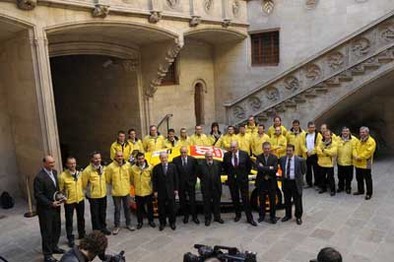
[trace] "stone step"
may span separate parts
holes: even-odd
[[[341,83],[339,77],[335,76],[325,81],[325,84],[330,87],[335,87],[340,85]]]
[[[352,73],[348,70],[344,72],[343,72],[338,75],[339,80],[343,82],[348,82],[353,80]]]
[[[362,64],[358,64],[360,65],[357,65],[351,68],[350,70],[352,75],[361,75],[365,73],[365,69],[363,65]]]
[[[317,95],[314,89],[308,89],[310,90],[306,90],[304,93],[304,97],[308,98],[312,98],[317,96]]]

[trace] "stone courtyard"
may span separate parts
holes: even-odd
[[[192,223],[184,225],[178,216],[177,231],[172,231],[168,226],[162,233],[145,225],[140,231],[130,232],[123,228],[117,236],[109,236],[109,252],[114,253],[125,249],[127,261],[159,262],[182,261],[184,252],[197,252],[192,248],[195,243],[232,246],[258,253],[258,261],[308,261],[313,258],[322,247],[331,246],[339,250],[346,262],[355,261],[392,261],[394,254],[394,185],[391,171],[394,167],[393,159],[385,158],[377,161],[373,169],[374,187],[374,197],[369,201],[365,201],[363,197],[341,193],[332,198],[328,194],[320,195],[313,189],[304,190],[304,212],[303,219],[304,223],[300,226],[296,225],[295,220],[285,223],[279,222],[275,225],[264,222],[255,227],[249,225],[245,223],[233,223],[233,213],[223,213],[224,225],[214,223],[209,227]],[[0,230],[1,234],[0,243],[0,255],[10,261],[42,261],[38,218],[24,218],[23,213],[27,211],[27,205],[22,200],[18,200],[15,208],[8,210],[1,210]],[[108,199],[109,207],[107,214],[107,222],[111,230],[113,220],[113,213],[112,200]],[[62,215],[62,235],[59,243],[62,248],[67,248],[64,227],[64,220]],[[90,219],[88,211],[86,217],[87,232],[90,230]],[[284,211],[280,210],[277,215],[283,217]],[[353,180],[353,191],[357,185]],[[137,223],[134,216],[132,222]],[[200,216],[200,221],[204,219]]]

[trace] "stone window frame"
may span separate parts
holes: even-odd
[[[249,32],[250,37],[251,59],[251,66],[278,66],[280,61],[280,30],[277,28],[273,29],[259,31]],[[269,53],[268,58],[264,53],[264,49],[267,50],[267,48]],[[269,42],[269,46],[264,45],[264,41]]]
[[[179,85],[179,57],[176,57],[174,61],[169,67],[167,72],[165,76],[162,80],[161,82],[161,86],[178,85]]]

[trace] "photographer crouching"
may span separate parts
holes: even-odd
[[[106,255],[105,251],[108,246],[108,241],[106,236],[101,232],[96,230],[83,238],[78,246],[75,246],[64,254],[59,262],[84,262],[93,261],[97,255],[102,261],[111,262],[125,262],[124,251],[123,251],[116,255]]]

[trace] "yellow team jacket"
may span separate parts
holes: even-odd
[[[372,168],[373,158],[374,153],[376,149],[376,143],[374,139],[370,136],[364,141],[358,140],[355,144],[353,151],[353,158],[354,156],[353,162],[355,167],[357,168],[366,169],[370,169]],[[355,160],[356,157],[360,158],[360,160]]]
[[[180,137],[178,141],[178,146],[182,147],[185,146],[189,146],[190,144],[190,138],[188,137],[184,138]]]
[[[270,139],[271,147],[271,152],[279,158],[286,155],[287,139],[284,135],[280,135],[280,136],[273,135]]]
[[[224,149],[228,151],[229,149],[230,151],[230,145],[232,141],[238,141],[238,136],[236,134],[230,135],[231,134],[226,134],[222,136],[221,136],[217,142],[216,145],[216,147],[219,147]]]
[[[120,165],[115,161],[114,161],[109,165],[107,166],[106,171],[106,182],[112,186],[112,196],[126,196],[130,193],[131,177],[131,164],[125,160],[125,164]]]
[[[151,152],[159,150],[164,149],[164,142],[165,138],[164,137],[160,135],[156,137],[153,137],[149,135],[147,135],[143,140],[143,144],[145,152]]]
[[[267,132],[267,134],[270,138],[271,137],[275,134],[275,128],[272,124],[272,126],[270,126]],[[280,126],[281,130],[281,134],[286,137],[287,133],[287,129],[282,125]]]
[[[287,137],[287,144],[291,144],[295,146],[295,155],[300,156],[302,156],[303,155],[301,147],[301,143],[302,137],[306,136],[305,135],[305,131],[302,130],[302,131],[297,134],[291,131],[291,129],[287,131],[286,139]]]
[[[87,195],[91,198],[101,198],[105,197],[107,192],[106,183],[106,168],[102,166],[101,170],[96,170],[91,163],[84,170],[82,174],[82,184],[84,189],[88,188],[87,193]]]
[[[167,148],[165,149],[170,148],[179,147],[179,145],[178,140],[174,139],[174,145],[170,140],[166,139],[164,141],[164,148]]]
[[[243,134],[245,135],[239,134],[238,133],[237,138],[239,145],[239,149],[246,152],[250,155],[251,149],[251,135],[246,133],[247,134]]]
[[[318,159],[318,165],[321,167],[334,167],[337,154],[337,143],[332,139],[331,143],[329,145],[325,145],[323,141],[321,140],[318,141],[318,144],[316,148]]]
[[[338,150],[337,161],[338,165],[345,166],[351,166],[353,163],[352,157],[353,149],[358,139],[352,135],[349,140],[343,140],[339,135],[337,141]]]
[[[207,136],[210,141],[210,145],[218,147],[221,147],[219,146],[220,140],[222,137],[222,135],[220,135],[220,137],[216,140],[215,136],[214,136],[210,134],[208,135]]]
[[[253,136],[253,135],[257,134],[258,130],[258,125],[254,125],[252,126],[247,124],[246,126],[245,124],[245,130],[246,128],[245,132],[248,134],[249,134]]]
[[[123,152],[123,155],[124,159],[128,160],[129,159],[132,152],[132,147],[127,140],[123,145],[121,144],[117,141],[116,141],[111,145],[110,150],[110,156],[111,160],[114,160],[116,152]]]
[[[308,151],[306,141],[306,137],[308,133],[304,132],[306,133],[300,138],[300,147],[303,158],[307,158],[307,153]],[[315,140],[314,142],[315,146],[311,153],[311,155],[315,155],[317,153],[316,150],[318,143],[318,142],[322,140],[322,136],[319,132],[315,132]]]
[[[199,136],[195,134],[193,134],[190,138],[190,145],[210,146],[212,145],[210,139],[204,134],[202,134]]]
[[[131,184],[134,186],[135,190],[135,195],[138,196],[147,196],[152,194],[153,193],[152,180],[152,172],[153,166],[149,166],[146,161],[146,163],[144,169],[142,169],[137,165],[136,164],[132,166],[131,179]]]
[[[67,197],[66,204],[79,203],[79,202],[84,200],[84,197],[82,181],[82,172],[77,171],[75,179],[68,169],[67,171],[62,172],[59,177],[59,189],[66,194]]]
[[[142,141],[139,139],[135,141],[133,141],[130,139],[127,140],[131,146],[131,153],[132,153],[137,150],[142,153],[144,153],[145,152]]]
[[[267,134],[263,134],[261,137],[259,134],[256,134],[251,138],[252,142],[252,146],[251,144],[252,150],[252,154],[256,156],[257,156],[263,153],[263,151],[262,144],[265,142],[270,142],[270,139],[268,135]]]

